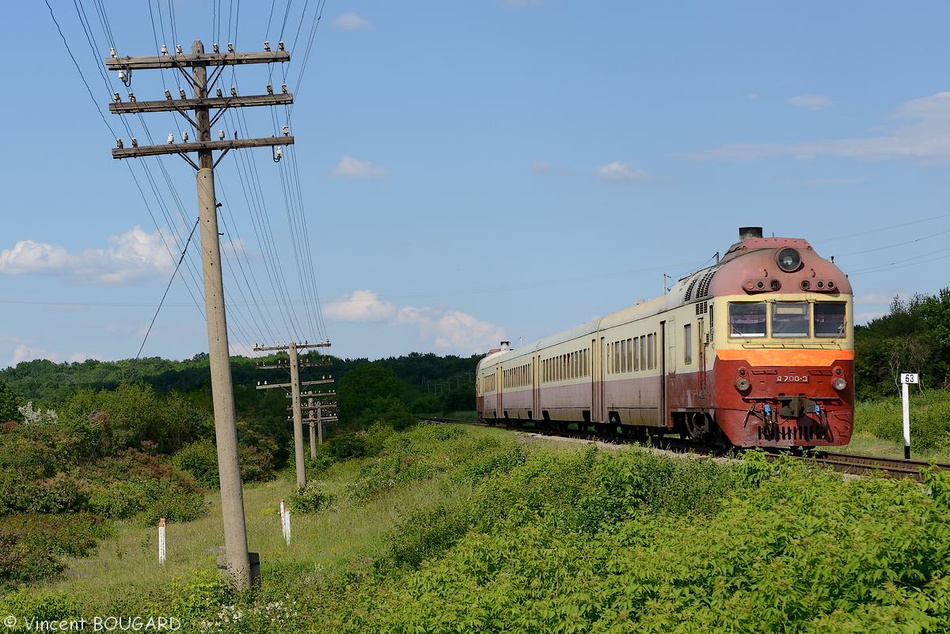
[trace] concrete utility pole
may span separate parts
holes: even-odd
[[[214,181],[214,150],[222,151],[218,161],[231,149],[291,145],[295,141],[285,126],[283,137],[240,140],[236,139],[211,141],[211,126],[230,107],[271,106],[294,103],[292,97],[285,89],[277,96],[268,85],[268,95],[241,97],[232,89],[228,98],[218,89],[216,98],[209,98],[208,93],[225,67],[242,64],[286,62],[291,58],[280,42],[278,51],[267,50],[259,53],[235,53],[229,44],[227,53],[220,53],[216,44],[213,53],[206,55],[202,42],[195,41],[190,54],[183,54],[179,46],[174,54],[149,57],[118,57],[115,52],[104,61],[109,71],[117,71],[126,86],[131,86],[132,71],[140,69],[177,69],[191,82],[194,98],[188,99],[182,90],[177,100],[166,90],[164,100],[139,102],[130,90],[127,103],[116,92],[109,111],[115,114],[178,112],[194,127],[196,142],[176,143],[172,137],[166,145],[140,146],[134,137],[127,149],[120,138],[111,153],[117,159],[173,154],[178,154],[196,169],[208,339],[225,542],[225,565],[236,587],[242,589],[249,588],[259,568],[252,568],[252,561],[259,566],[257,554],[248,552],[242,488],[238,458],[234,403],[226,320]],[[197,153],[197,164],[187,155],[192,152]],[[208,67],[215,68],[209,83]],[[218,111],[212,120],[211,109]]]
[[[288,351],[290,361],[289,365],[280,364],[276,365],[259,365],[257,369],[290,369],[291,383],[263,384],[258,384],[256,389],[290,388],[292,401],[296,478],[297,487],[306,487],[306,482],[302,420],[301,396],[300,387],[304,386],[333,383],[333,378],[314,381],[299,381],[299,374],[300,365],[297,353],[299,349],[329,347],[330,343],[327,341],[314,344],[292,342],[286,345],[269,347],[261,346],[255,346],[253,351]],[[310,367],[317,364],[305,364],[304,367]]]
[[[308,417],[303,421],[308,423],[310,428],[310,444],[311,458],[316,458],[316,445],[318,441],[321,446],[324,442],[323,438],[324,424],[338,422],[337,413],[336,392],[332,390],[327,392],[308,392],[301,395],[308,398],[307,404],[301,406],[302,411],[308,412]],[[333,399],[328,401],[319,400],[315,402],[315,399]],[[315,425],[317,430],[317,436],[315,439]]]

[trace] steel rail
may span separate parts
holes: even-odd
[[[835,453],[817,449],[803,455],[797,455],[781,450],[767,453],[767,459],[774,461],[784,456],[805,462],[824,465],[840,473],[865,476],[877,473],[894,478],[909,478],[919,481],[924,481],[927,470],[950,471],[950,464],[936,463],[842,453]],[[626,443],[643,442],[629,437],[616,435],[600,436],[587,432],[561,432],[549,429],[518,428],[475,421],[430,417],[416,417],[420,420],[442,423],[495,427],[523,433],[533,433],[547,436],[577,439],[600,440],[605,442]],[[649,442],[654,448],[682,453],[686,452],[720,456],[732,452],[728,449],[699,445],[695,443],[670,437],[652,437]],[[741,453],[742,449],[737,447],[736,452]]]

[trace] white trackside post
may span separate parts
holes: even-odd
[[[290,545],[291,539],[290,509],[283,499],[281,500],[280,507],[280,513],[282,532],[284,538],[287,545]]]
[[[283,523],[284,521],[284,535],[286,543],[289,546],[291,542],[291,513],[289,507],[285,509]]]
[[[903,429],[904,443],[904,452],[906,461],[910,459],[910,427],[909,404],[909,385],[919,383],[919,375],[915,373],[903,373],[901,376],[902,398]]]
[[[167,553],[166,546],[166,522],[165,518],[160,518],[158,526],[159,561],[160,564],[165,565]]]
[[[282,535],[286,541],[287,537],[286,524],[285,518],[286,510],[286,504],[283,498],[280,502],[280,521],[281,525]]]

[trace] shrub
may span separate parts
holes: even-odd
[[[439,557],[451,548],[468,531],[469,523],[461,509],[441,506],[429,509],[421,509],[411,512],[397,527],[389,537],[389,561],[396,566],[418,567],[424,560]]]
[[[320,483],[316,481],[309,481],[305,487],[299,487],[291,494],[290,501],[291,508],[296,512],[307,514],[315,514],[322,510],[331,507],[334,501],[334,496],[324,492]]]
[[[77,597],[71,597],[59,592],[28,590],[19,590],[0,597],[0,614],[13,616],[19,619],[20,626],[3,630],[12,634],[21,632],[36,631],[28,628],[24,623],[24,619],[33,618],[39,621],[55,622],[63,620],[78,619],[82,613],[80,602]]]
[[[242,445],[238,447],[238,453],[241,477],[244,482],[262,482],[272,479],[274,474],[274,459],[273,454],[250,445]]]
[[[366,454],[367,450],[365,437],[354,433],[348,433],[332,437],[328,444],[328,452],[335,460],[343,460],[362,457]]]
[[[0,529],[0,590],[55,577],[63,570],[64,565],[53,553],[35,547],[19,536],[4,529]]]
[[[169,521],[178,522],[187,522],[203,516],[207,513],[209,507],[202,493],[193,480],[183,474],[164,481],[156,497],[143,512],[140,517],[144,523],[151,525],[156,524],[160,518],[165,518]]]
[[[156,491],[155,481],[149,481],[138,478],[114,481],[99,485],[91,489],[88,495],[88,508],[91,512],[114,519],[128,519],[142,512],[150,503]]]
[[[24,481],[8,477],[0,479],[3,485],[0,491],[0,515],[11,513],[72,513],[85,508],[87,499],[85,492],[80,488],[76,481],[65,475],[61,474],[53,478],[33,481],[28,480]]]
[[[211,489],[219,488],[219,474],[217,456],[217,450],[212,440],[202,440],[187,445],[172,458],[172,463],[178,468],[190,474],[201,486]]]
[[[327,445],[319,445],[316,453],[316,457],[312,458],[308,454],[305,458],[305,462],[307,473],[311,473],[315,474],[324,472],[335,462],[333,458],[326,449]]]

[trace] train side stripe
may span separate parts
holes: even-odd
[[[719,360],[726,361],[744,361],[756,366],[784,365],[829,366],[838,361],[849,361],[854,359],[854,350],[846,350],[762,349],[760,350],[737,349],[733,350],[717,350],[716,355]]]

